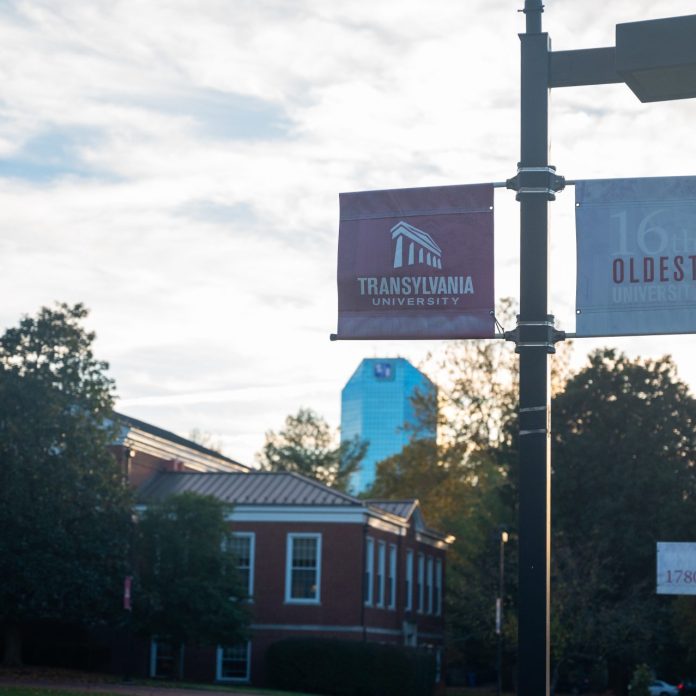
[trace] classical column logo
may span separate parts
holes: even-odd
[[[442,269],[442,250],[429,234],[401,220],[391,230],[392,239],[395,240],[394,261],[392,266],[396,269],[404,266],[425,265],[438,269]]]

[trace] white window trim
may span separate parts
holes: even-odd
[[[374,539],[370,537],[366,537],[365,552],[365,572],[364,581],[366,584],[365,593],[366,591],[365,602],[365,606],[372,606],[373,602],[374,578]]]
[[[288,533],[286,543],[286,566],[285,589],[285,604],[317,605],[321,603],[321,555],[322,537],[321,533]],[[292,580],[292,552],[295,539],[305,539],[308,538],[315,538],[317,543],[316,585],[317,589],[315,598],[291,598]]]
[[[396,605],[397,572],[397,548],[394,544],[390,544],[389,549],[389,576],[388,578],[390,590],[390,598],[388,608],[395,611]]]
[[[434,561],[431,555],[427,557],[426,574],[426,587],[427,595],[426,614],[433,614],[434,610],[433,601]]]
[[[435,610],[436,616],[442,616],[443,590],[443,565],[441,559],[437,559],[435,565],[435,583],[437,590],[437,600]]]
[[[378,567],[377,571],[378,575],[378,588],[377,607],[384,608],[385,604],[385,594],[386,584],[385,579],[386,569],[386,543],[383,541],[378,541],[377,548],[377,553]]]
[[[157,665],[157,661],[158,641],[157,637],[152,637],[150,641],[150,668],[149,673],[151,678],[160,678],[168,676],[166,675],[157,675],[156,669]],[[183,661],[185,656],[184,654],[185,646],[181,644],[179,654],[179,659]],[[175,664],[175,674],[178,668]],[[161,641],[164,642],[171,642],[169,641]]]
[[[405,610],[410,611],[413,607],[413,597],[414,587],[413,583],[414,577],[414,550],[408,549],[406,553],[406,581],[407,589],[405,601]]]
[[[248,683],[250,680],[251,658],[251,642],[249,639],[246,643],[247,654],[246,663],[246,675],[243,677],[222,677],[222,670],[223,646],[219,645],[217,646],[216,655],[216,681],[228,683]]]
[[[254,580],[255,558],[255,532],[233,532],[232,537],[249,538],[250,540],[250,556],[249,581],[247,591],[249,599],[253,599],[254,589]]]
[[[150,663],[149,674],[150,678],[156,678],[157,650],[157,642],[156,638],[151,638],[150,645]]]
[[[417,612],[422,614],[424,610],[425,570],[425,560],[423,552],[417,555],[417,585],[418,589],[417,606]]]

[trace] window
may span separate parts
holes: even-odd
[[[286,580],[285,601],[289,603],[318,604],[320,600],[321,534],[287,534]]]
[[[154,637],[151,641],[150,664],[150,676],[156,678],[172,678],[176,676],[176,651],[174,645],[170,642],[158,640]],[[183,659],[183,645],[181,648],[182,652],[180,659]]]
[[[413,606],[413,581],[414,559],[414,555],[412,550],[407,550],[406,555],[406,567],[405,590],[405,609],[408,611],[412,610]]]
[[[366,538],[365,553],[366,553],[365,562],[364,589],[365,605],[371,606],[373,602],[373,583],[374,561],[374,540],[369,537]]]
[[[397,561],[397,549],[395,545],[390,545],[389,550],[389,569],[387,589],[387,606],[391,609],[395,609],[396,603],[396,583]]]
[[[254,584],[254,566],[255,544],[255,535],[252,533],[244,533],[241,532],[233,534],[227,545],[228,550],[233,553],[237,560],[237,568],[241,582],[242,588],[250,598],[253,594]]]
[[[425,563],[423,554],[418,554],[417,583],[417,612],[422,613],[424,609],[424,585]]]
[[[433,613],[433,558],[429,556],[427,559],[426,588],[426,613],[431,614]]]
[[[228,646],[218,646],[217,650],[216,671],[216,680],[221,681],[248,682],[250,679],[250,665],[251,641]]]
[[[440,682],[442,678],[442,647],[427,643],[423,643],[419,645],[420,649],[434,656],[435,667],[434,676],[434,681],[436,684]]]
[[[441,559],[437,559],[435,566],[435,614],[439,617],[442,613],[442,588],[443,576],[442,572],[443,568]]]
[[[385,577],[386,555],[386,546],[384,542],[380,541],[378,544],[378,555],[377,578],[377,607],[384,607],[385,601]]]

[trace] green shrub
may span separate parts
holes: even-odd
[[[649,667],[644,664],[636,666],[629,688],[630,692],[630,696],[650,696],[649,686],[653,679],[652,673]]]
[[[275,688],[336,696],[431,696],[434,687],[435,663],[433,656],[417,650],[398,646],[333,639],[308,638],[304,639],[286,639],[273,644],[267,652],[267,672]]]

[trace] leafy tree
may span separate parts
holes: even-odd
[[[581,595],[583,611],[557,604],[565,628],[565,652],[585,655],[607,661],[611,686],[623,689],[633,667],[638,661],[664,661],[669,653],[678,651],[671,619],[673,598],[655,595],[655,560],[657,540],[691,541],[696,524],[696,403],[685,384],[678,380],[673,362],[668,357],[657,360],[631,360],[615,351],[606,349],[591,354],[588,366],[570,379],[563,393],[554,400],[553,473],[552,485],[553,549],[556,575],[553,596],[567,598],[574,586]],[[587,617],[591,610],[597,620]]]
[[[262,450],[257,456],[261,469],[267,471],[281,471],[298,473],[343,491],[348,489],[351,475],[357,470],[367,450],[368,443],[355,439],[337,445],[335,434],[323,418],[311,409],[301,408],[296,415],[286,417],[284,430],[277,433],[270,431],[266,433],[265,442]]]
[[[515,443],[517,362],[513,346],[500,341],[459,341],[446,343],[440,353],[430,356],[425,364],[428,374],[437,376],[438,394],[417,394],[413,402],[420,420],[413,432],[437,422],[438,442],[414,439],[401,453],[377,464],[376,481],[365,496],[384,498],[419,498],[429,525],[454,535],[457,539],[448,554],[447,626],[450,663],[466,663],[468,669],[493,664],[496,644],[494,609],[498,583],[498,548],[500,527],[513,530],[515,516]],[[509,599],[515,592],[515,537],[506,547],[506,642],[511,652],[515,643],[515,621]],[[514,311],[510,302],[506,302],[499,313],[504,323],[512,324]]]
[[[605,616],[596,610],[596,595],[601,592],[603,571],[607,560],[592,554],[590,549],[570,548],[559,542],[560,532],[553,528],[554,542],[551,559],[551,646],[552,660],[551,693],[555,694],[559,686],[581,690],[587,687],[597,693],[605,691],[607,683],[606,664],[603,651],[592,641],[600,634]]]
[[[666,671],[677,662],[693,660],[689,639],[693,605],[655,594],[655,541],[660,540],[691,540],[696,523],[695,401],[681,382],[669,357],[655,361],[631,360],[608,349],[591,354],[589,366],[573,375],[568,368],[569,347],[561,344],[552,364],[553,424],[552,535],[552,655],[556,678],[581,669],[598,685],[624,689],[636,662],[648,661]],[[492,605],[496,592],[497,529],[504,524],[513,532],[506,548],[506,607],[504,628],[508,662],[513,656],[516,617],[517,421],[516,359],[510,348],[493,342],[449,343],[429,374],[438,374],[438,403],[421,399],[420,410],[426,418],[440,417],[437,446],[413,446],[377,465],[377,478],[370,494],[379,497],[421,497],[429,523],[458,536],[450,555],[448,578],[448,626],[454,661],[465,660],[468,668],[493,665],[494,642]]]
[[[134,591],[133,609],[135,623],[141,633],[171,642],[177,651],[183,643],[210,645],[235,643],[246,637],[249,614],[245,593],[240,584],[234,555],[227,549],[230,531],[224,517],[225,509],[221,502],[211,497],[193,493],[183,493],[148,507],[137,525],[137,547],[138,569]],[[179,677],[183,677],[179,659]]]
[[[680,661],[678,674],[680,678],[686,677],[692,679],[696,674],[696,596],[677,596],[674,602],[672,620],[672,626],[680,647],[679,656]]]
[[[437,424],[440,457],[461,471],[468,470],[472,485],[477,485],[478,477],[487,475],[488,465],[494,459],[514,490],[517,461],[517,421],[519,366],[513,343],[500,340],[447,341],[439,352],[429,355],[424,366],[428,373],[437,377],[437,399],[431,394],[415,394],[415,405],[420,423],[415,426],[416,431],[429,424]],[[569,363],[572,352],[572,342],[558,343],[551,364],[551,387],[554,394],[562,389],[570,373]],[[515,307],[511,298],[503,298],[498,309],[498,318],[507,329],[515,325]]]
[[[641,664],[636,667],[630,684],[631,696],[650,696],[650,691],[649,687],[653,679],[653,675],[648,665],[644,664]]]
[[[450,663],[465,662],[470,666],[493,664],[495,644],[494,605],[498,583],[498,533],[502,525],[508,528],[511,520],[506,494],[507,480],[498,463],[488,453],[480,452],[475,455],[477,462],[464,464],[447,460],[447,451],[428,440],[416,440],[403,449],[401,453],[378,463],[376,481],[365,494],[367,498],[418,498],[429,526],[455,536],[455,541],[448,553],[447,594],[447,627]],[[511,636],[510,647],[514,646],[514,617],[506,611],[505,615]],[[506,548],[507,578],[514,576],[510,547]],[[515,584],[508,581],[508,594]],[[472,470],[478,472],[472,478]]]
[[[22,625],[35,620],[58,620],[88,623],[97,621],[119,609],[130,524],[130,498],[123,476],[109,449],[116,435],[111,423],[114,384],[106,374],[107,364],[96,359],[91,348],[95,337],[81,326],[88,312],[82,305],[42,308],[35,318],[24,317],[16,328],[9,328],[0,339],[0,577],[0,618],[5,634],[5,664],[21,662]]]
[[[223,451],[222,443],[209,432],[196,428],[194,428],[189,432],[188,439],[197,444],[222,455]]]
[[[438,439],[449,459],[458,460],[460,464],[475,464],[472,453],[498,447],[508,436],[505,425],[515,417],[518,374],[517,362],[513,345],[503,341],[467,340],[446,342],[438,353],[432,354],[426,359],[425,368],[429,374],[436,375],[438,389],[436,400],[431,393],[417,394],[415,398],[416,413],[424,424],[437,423]],[[514,323],[514,309],[510,300],[504,300],[498,314],[505,323]]]

